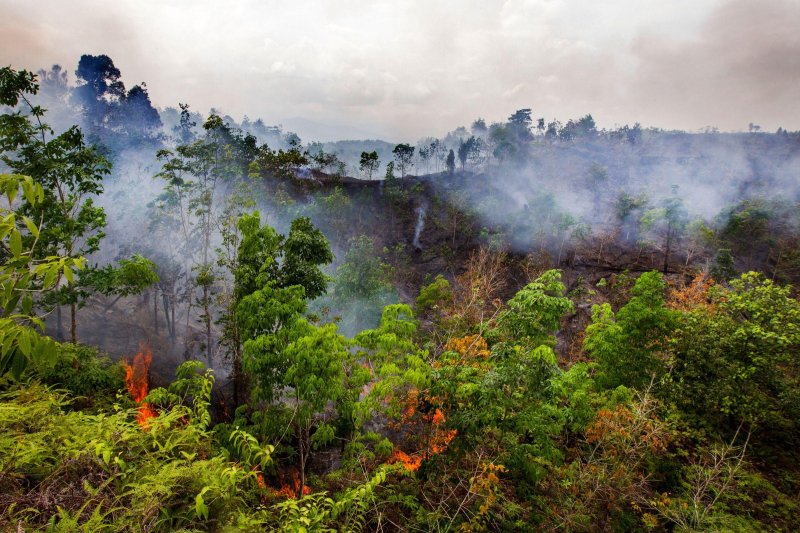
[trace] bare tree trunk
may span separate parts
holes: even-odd
[[[153,291],[154,313],[154,329],[155,335],[157,338],[159,334],[158,317],[158,287],[156,284]]]
[[[187,306],[187,312],[185,329],[184,346],[185,353],[189,353],[185,350],[188,350],[189,345],[188,343],[193,340],[191,333],[190,326],[190,318],[191,314],[192,304],[191,299]],[[195,295],[191,295],[192,297]]]
[[[233,365],[233,394],[234,410],[242,404],[248,399],[248,386],[247,377],[243,370],[242,353],[242,348],[238,326],[234,311],[233,316],[232,333],[231,346],[232,344]]]
[[[169,336],[174,340],[174,332],[175,334],[174,325],[174,316],[172,322],[170,319],[170,306],[173,305],[169,295],[166,292],[162,291],[162,305],[165,316],[165,320],[167,327]]]
[[[205,316],[206,328],[206,342],[207,356],[209,367],[212,366],[212,342],[211,321],[209,301],[209,290],[208,285],[204,285],[203,292],[203,307]]]
[[[300,443],[299,441],[300,455],[300,484],[296,496],[298,498],[302,496],[305,487],[306,469],[306,462],[307,462],[310,444],[308,435],[309,433],[309,427],[305,425],[301,428]]]
[[[70,306],[71,320],[71,330],[70,328],[71,341],[73,344],[77,344],[77,320],[76,322],[77,304],[73,302]]]
[[[245,376],[243,371],[242,364],[241,355],[237,354],[234,354],[233,367],[233,372],[234,376],[233,383],[233,395],[234,409],[238,408],[243,403],[242,401],[245,395],[245,385],[244,380]]]

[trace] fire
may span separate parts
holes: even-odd
[[[430,444],[430,449],[432,453],[437,454],[443,453],[447,448],[450,442],[454,439],[457,434],[457,430],[452,429],[450,430],[437,430],[432,436]]]
[[[400,462],[408,471],[415,471],[419,469],[424,458],[428,458],[432,455],[443,453],[457,434],[457,430],[453,429],[449,430],[440,427],[446,420],[445,416],[438,407],[432,415],[426,415],[422,417],[422,420],[431,424],[431,430],[426,448],[422,451],[416,453],[408,454],[400,450],[395,450],[389,462]],[[411,413],[415,410],[412,406]]]
[[[407,470],[411,471],[415,471],[419,469],[421,465],[422,461],[422,457],[416,454],[410,455],[400,450],[395,450],[390,461],[393,462],[400,462]]]
[[[301,495],[306,495],[311,494],[312,490],[308,485],[303,485],[301,492],[300,487],[300,478],[299,474],[296,470],[292,470],[290,476],[290,480],[287,481],[285,475],[280,473],[280,489],[276,490],[272,489],[275,495],[292,499],[296,499]]]
[[[261,490],[266,490],[267,486],[264,477],[264,475],[257,466],[253,466],[253,471],[255,471],[256,475],[256,479],[258,486]]]
[[[157,416],[155,409],[148,403],[143,401],[149,391],[149,369],[152,358],[149,348],[141,347],[139,353],[134,357],[133,362],[123,361],[123,365],[125,372],[125,379],[126,387],[133,400],[140,404],[138,410],[137,421],[141,427],[145,429],[149,428],[149,420]]]
[[[437,454],[444,452],[449,444],[455,437],[457,433],[456,429],[446,430],[440,427],[446,420],[441,410],[437,408],[433,416],[431,421],[434,427],[434,430],[430,442],[430,449],[432,453]]]

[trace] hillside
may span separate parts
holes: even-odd
[[[800,275],[800,132],[691,133],[634,127],[598,129],[590,115],[566,122],[533,122],[530,109],[520,109],[503,122],[458,128],[446,136],[393,145],[380,141],[308,142],[263,122],[194,113],[187,104],[160,113],[151,105],[145,85],[126,89],[109,57],[86,55],[78,66],[84,83],[37,92],[49,75],[0,68],[2,174],[0,181],[0,528],[19,531],[645,531],[792,531],[797,529],[800,427],[800,302],[796,294]],[[51,131],[39,102],[49,99],[60,124]]]

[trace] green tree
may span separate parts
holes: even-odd
[[[45,199],[43,187],[28,176],[0,174],[0,194],[5,197],[5,205],[0,204],[0,305],[0,377],[10,371],[18,378],[31,360],[46,366],[56,361],[56,344],[48,337],[44,336],[44,320],[34,313],[34,296],[38,293],[54,290],[62,275],[70,284],[74,281],[74,271],[83,268],[85,259],[65,256],[49,256],[44,259],[38,259],[37,248],[42,225],[14,209],[17,196],[21,190],[28,204],[35,207]],[[0,100],[5,105],[8,99]]]
[[[333,259],[329,244],[320,231],[305,217],[298,218],[292,224],[288,237],[284,238],[271,227],[260,223],[260,213],[243,214],[238,223],[241,239],[239,243],[234,274],[234,287],[232,300],[222,322],[226,325],[224,340],[231,345],[234,371],[234,386],[237,399],[244,397],[245,372],[255,377],[260,389],[259,395],[270,400],[273,398],[279,354],[291,336],[284,328],[290,327],[306,311],[306,297],[316,298],[326,292],[328,279],[321,269],[322,265],[330,263]],[[264,371],[259,365],[271,356],[272,370]],[[269,335],[254,344],[255,337]]]
[[[189,104],[179,103],[180,112],[179,121],[173,128],[173,132],[177,137],[180,144],[186,145],[195,140],[194,128],[197,124],[192,118],[191,112],[189,110]]]
[[[81,107],[87,120],[90,134],[97,135],[112,129],[117,125],[116,121],[120,102],[126,95],[125,87],[121,79],[121,72],[114,64],[112,59],[106,55],[93,56],[86,54],[81,56],[75,73],[79,84],[73,92],[73,99],[76,104]]]
[[[38,87],[34,74],[24,71],[15,71],[7,67],[0,70],[0,91],[3,103],[14,108],[24,101],[27,107],[0,116],[0,160],[14,172],[32,176],[44,189],[44,198],[34,205],[24,197],[20,212],[35,220],[41,221],[41,231],[36,240],[35,252],[40,259],[53,256],[62,257],[78,257],[87,256],[99,250],[106,221],[105,211],[94,204],[94,197],[103,192],[102,179],[110,172],[111,164],[93,148],[86,145],[82,132],[75,126],[57,136],[53,136],[53,131],[43,120],[45,109],[31,104],[26,95],[36,94]],[[58,307],[60,333],[60,305],[69,305],[71,316],[70,337],[73,343],[77,342],[77,311],[92,293],[120,294],[129,290],[131,286],[114,288],[108,285],[109,278],[92,266],[82,271],[80,282],[61,285],[58,291],[50,291],[40,302],[47,308]],[[92,282],[104,280],[105,284],[95,286]],[[125,284],[120,274],[115,279]]]
[[[523,142],[532,140],[533,136],[530,130],[532,123],[531,113],[532,113],[530,108],[523,109],[519,109],[509,117],[508,122],[510,128],[517,140]]]
[[[508,308],[498,316],[495,335],[502,339],[530,349],[543,345],[554,347],[556,341],[554,334],[558,329],[563,315],[574,310],[572,302],[565,296],[566,288],[561,279],[561,272],[557,270],[549,270],[519,291],[508,303]]]
[[[393,272],[392,268],[376,253],[373,239],[365,235],[350,240],[350,245],[341,264],[337,267],[332,288],[332,305],[341,311],[351,309],[354,313],[344,313],[342,328],[350,334],[364,325],[377,323],[382,308],[390,302],[394,293],[391,281]]]
[[[428,353],[415,344],[414,337],[418,327],[410,306],[403,304],[394,304],[385,307],[382,312],[379,325],[375,328],[361,331],[354,338],[354,344],[361,348],[359,355],[373,371],[375,382],[368,395],[357,408],[358,425],[373,416],[376,411],[383,411],[392,418],[399,417],[408,393],[413,390],[422,390],[429,386],[431,377],[430,366],[427,360]]]
[[[643,211],[649,205],[649,199],[646,194],[641,194],[636,197],[625,192],[620,192],[618,195],[613,207],[615,216],[620,226],[625,232],[625,241],[635,239],[638,234],[638,228]]]
[[[735,262],[730,249],[722,248],[717,250],[712,264],[711,275],[716,280],[723,283],[728,281],[732,278],[736,276]]]
[[[366,175],[368,180],[371,180],[374,172],[379,168],[380,162],[376,150],[371,152],[362,152],[360,158],[359,170]]]
[[[753,268],[757,259],[763,259],[769,255],[775,239],[772,230],[772,226],[776,221],[777,215],[774,203],[758,198],[745,200],[724,210],[717,218],[719,229],[718,235],[725,247],[729,249],[736,258],[743,259],[748,269]]]
[[[216,323],[222,327],[218,344],[224,349],[228,360],[232,361],[233,371],[233,402],[236,407],[240,404],[240,399],[246,396],[246,379],[242,368],[241,347],[242,340],[236,315],[236,308],[241,291],[241,286],[237,287],[236,282],[238,273],[240,283],[242,279],[240,257],[240,246],[243,236],[238,223],[244,215],[243,210],[252,208],[255,203],[252,197],[253,191],[247,182],[241,182],[234,189],[233,193],[226,196],[222,215],[220,219],[220,234],[222,241],[217,250],[217,265],[229,274],[222,277],[222,290],[218,299],[218,304],[223,310]],[[255,290],[254,285],[250,290]]]
[[[300,285],[304,288],[306,297],[310,300],[317,298],[326,292],[329,278],[321,269],[322,265],[330,264],[334,258],[330,245],[320,230],[314,226],[308,217],[299,217],[292,222],[289,233],[282,246],[283,261],[281,267],[280,285],[285,286]]]
[[[785,442],[800,437],[796,422],[800,416],[800,382],[797,377],[800,367],[796,355],[800,345],[800,305],[789,286],[781,286],[753,271],[730,281],[730,288],[711,288],[711,306],[701,306],[681,316],[673,345],[671,394],[684,410],[731,435],[742,421],[750,428],[757,428],[762,436],[772,434],[776,440]]]
[[[455,173],[455,152],[451,149],[448,154],[446,160],[446,166],[447,172],[451,175]]]
[[[665,284],[661,275],[656,272],[646,272],[638,278],[631,292],[631,299],[615,315],[609,303],[592,306],[592,323],[586,328],[585,349],[598,362],[600,373],[599,383],[611,389],[621,385],[641,389],[645,387],[654,379],[660,378],[666,370],[666,352],[668,339],[675,326],[675,313],[666,307],[664,297]]]
[[[106,311],[112,308],[121,298],[141,293],[153,285],[159,282],[155,263],[140,255],[136,254],[131,257],[120,259],[117,266],[109,265],[102,267],[87,268],[79,272],[76,284],[76,290],[83,293],[83,299],[87,299],[92,293],[99,293],[108,296],[117,296],[114,300],[105,307]]]
[[[662,270],[664,274],[668,274],[669,260],[676,242],[683,236],[688,222],[688,213],[681,198],[677,197],[677,187],[673,187],[673,195],[661,201],[661,207],[644,212],[641,221],[645,230],[655,234],[662,243],[661,248],[664,254]]]
[[[286,180],[296,179],[301,168],[309,164],[309,158],[307,154],[300,149],[299,144],[294,144],[290,143],[290,147],[286,150],[282,149],[275,151],[264,145],[258,148],[254,159],[250,167],[250,175],[254,177],[273,177]]]
[[[285,240],[268,226],[260,226],[258,212],[241,218],[239,225],[243,236],[239,249],[239,267],[236,278],[238,302],[236,309],[236,322],[243,340],[242,367],[255,381],[254,397],[271,403],[282,401],[284,393],[293,400],[294,412],[291,421],[297,441],[301,487],[305,487],[306,467],[312,445],[325,445],[333,438],[333,426],[325,422],[312,435],[311,430],[327,403],[337,401],[345,392],[345,362],[348,358],[347,343],[332,324],[319,327],[310,324],[303,316],[306,310],[306,292],[303,283],[314,293],[324,292],[326,280],[317,265],[332,259],[327,242],[305,217],[296,220],[289,235]],[[283,263],[278,265],[279,255],[283,253]]]
[[[400,177],[404,178],[407,172],[413,165],[413,159],[415,148],[408,144],[402,143],[395,146],[393,150],[395,166],[400,173]]]
[[[302,333],[294,329],[295,324],[301,319],[306,309],[303,289],[299,286],[277,289],[267,285],[243,297],[236,308],[237,317],[243,340],[243,368],[252,379],[255,386],[253,392],[254,398],[272,402],[279,399],[281,390],[284,384],[288,363],[284,353],[286,347]]]
[[[481,147],[482,141],[478,138],[474,136],[470,136],[466,141],[462,140],[460,141],[458,149],[458,158],[461,165],[461,171],[465,170],[466,162],[477,162],[480,158]]]
[[[320,419],[329,402],[336,402],[345,394],[345,363],[349,358],[347,341],[338,332],[335,324],[327,324],[321,327],[313,326],[303,319],[299,319],[292,327],[295,338],[286,347],[283,353],[287,364],[283,384],[289,391],[289,396],[293,399],[295,412],[294,422],[296,435],[298,439],[298,451],[301,488],[305,486],[307,465],[312,446],[317,447],[329,444],[334,438],[334,426]],[[311,430],[316,421],[318,425],[312,435]]]
[[[155,205],[158,218],[161,224],[172,230],[176,230],[183,239],[177,253],[184,258],[184,268],[189,284],[188,314],[194,304],[201,308],[200,318],[205,330],[205,350],[207,359],[211,361],[213,350],[212,325],[214,321],[212,305],[214,288],[219,276],[214,260],[214,239],[217,234],[221,219],[226,218],[220,209],[220,189],[222,184],[229,185],[242,179],[253,157],[252,140],[231,130],[219,116],[212,114],[203,125],[205,137],[188,144],[180,145],[173,150],[160,150],[157,155],[162,164],[161,171],[155,176],[165,181],[164,193],[159,197]],[[192,294],[198,287],[200,291],[199,295]],[[193,278],[189,278],[189,271],[194,273]]]

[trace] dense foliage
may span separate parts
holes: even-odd
[[[361,215],[338,183],[303,213],[283,188],[312,157],[321,170],[337,164],[320,150],[310,156],[295,144],[274,151],[212,114],[197,133],[188,106],[181,105],[175,145],[158,151],[160,195],[147,210],[153,236],[175,238],[173,256],[151,243],[153,261],[138,253],[101,266],[86,259],[100,251],[106,212],[96,204],[109,163],[74,128],[48,141],[43,109],[25,102],[38,89],[33,74],[0,69],[0,103],[12,109],[0,119],[3,172],[0,184],[0,528],[21,531],[629,531],[790,531],[797,528],[800,463],[800,304],[792,285],[789,229],[773,271],[737,273],[731,256],[757,258],[776,244],[767,222],[781,206],[740,203],[717,229],[690,223],[683,203],[674,193],[654,206],[635,196],[619,197],[615,235],[635,233],[639,254],[651,253],[650,268],[568,274],[543,249],[520,259],[486,234],[467,256],[457,256],[457,240],[471,229],[475,214],[438,203],[431,206],[444,233],[452,269],[412,285],[396,283],[410,268],[404,247],[382,248],[367,234],[331,243],[314,221],[345,228]],[[92,296],[117,297],[104,307],[153,287],[152,313],[155,340],[173,347],[183,339],[186,357],[171,379],[155,379],[147,341],[135,359],[115,361],[91,346],[75,342],[75,310]],[[83,83],[76,92],[97,136],[133,135],[143,139],[157,124],[143,87],[125,90],[109,57],[83,56],[78,72]],[[479,124],[456,148],[461,170],[482,164],[490,139],[497,159],[516,161],[535,138],[530,109],[521,109],[501,125]],[[399,218],[421,192],[407,181],[417,152],[424,166],[436,154],[454,174],[456,153],[433,140],[420,147],[398,144],[386,180],[370,201],[388,203]],[[557,244],[559,264],[567,242],[585,240],[585,228],[543,198],[528,214],[557,232],[533,238]],[[676,243],[692,239],[715,241],[713,259],[698,267],[687,250],[684,270],[672,272]],[[597,134],[589,115],[565,125],[540,123],[539,137],[571,140]],[[47,334],[46,320],[61,305],[72,305],[73,343],[58,342]],[[255,207],[253,197],[265,192],[293,218],[279,232]],[[600,205],[608,175],[597,166],[586,179]],[[361,170],[370,180],[378,166],[378,153],[362,152]],[[179,334],[175,308],[185,309],[185,334]],[[641,131],[630,130],[624,142],[636,143]],[[124,116],[143,116],[136,130]],[[434,261],[427,250],[417,249],[421,261]]]

